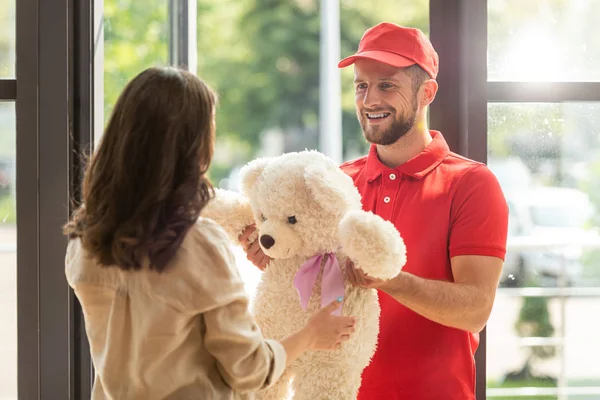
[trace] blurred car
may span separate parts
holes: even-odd
[[[501,279],[504,286],[522,286],[531,284],[540,286],[573,285],[581,278],[584,269],[580,260],[585,246],[600,246],[600,236],[597,230],[587,226],[595,211],[587,193],[576,189],[560,187],[535,187],[524,190],[507,190],[505,194],[509,208],[509,229],[508,252]]]
[[[532,175],[529,169],[521,159],[517,157],[499,158],[490,157],[487,162],[487,166],[495,175],[504,191],[509,191],[530,188],[533,180]]]

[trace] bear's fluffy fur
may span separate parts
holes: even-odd
[[[333,399],[338,400],[355,399],[363,369],[368,365],[376,347],[380,311],[376,290],[358,288],[351,285],[345,275],[346,259],[350,258],[356,266],[374,278],[389,279],[397,275],[406,261],[406,250],[402,239],[393,225],[370,212],[362,211],[361,198],[352,180],[330,159],[317,151],[304,151],[271,158],[260,158],[249,163],[241,171],[241,193],[217,189],[216,195],[203,212],[203,216],[213,219],[223,227],[235,244],[239,244],[238,237],[247,225],[256,223],[259,236],[269,235],[274,239],[274,244],[268,249],[261,245],[265,253],[272,258],[261,278],[255,298],[254,315],[265,337],[280,340],[302,328],[312,314],[321,307],[320,296],[320,272],[306,311],[301,307],[299,295],[293,284],[296,272],[307,259],[318,254],[335,253],[344,276],[345,292],[342,310],[343,315],[356,316],[358,320],[354,335],[337,351],[309,351],[299,358],[272,387],[255,394],[260,399],[284,399],[288,397],[288,387],[291,379],[295,399]],[[292,215],[297,222],[289,223]]]

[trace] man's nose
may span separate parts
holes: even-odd
[[[381,99],[377,92],[377,91],[378,90],[369,88],[365,92],[363,99],[363,104],[365,108],[372,109],[378,107],[381,103]]]

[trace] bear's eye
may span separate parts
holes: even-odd
[[[266,221],[267,218],[264,216],[265,215],[261,213],[261,217],[260,215],[262,221],[264,221],[262,222]]]
[[[288,222],[291,224],[296,224],[297,222],[297,220],[295,216],[292,216],[288,217]]]

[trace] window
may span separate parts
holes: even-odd
[[[600,299],[585,295],[587,290],[600,287],[598,208],[600,198],[598,152],[600,148],[597,128],[600,105],[593,103],[490,103],[489,108],[489,164],[504,188],[507,199],[514,206],[510,210],[511,223],[521,228],[509,237],[510,246],[494,311],[488,327],[488,379],[491,387],[547,386],[556,387],[559,383],[574,387],[600,387],[600,369],[586,353],[600,354],[600,347],[594,339],[600,327],[590,324],[588,310],[600,305]],[[519,176],[501,165],[508,162],[520,160]],[[567,298],[558,295],[563,286],[571,295]],[[536,292],[536,297],[526,296]],[[541,289],[532,293],[531,288]]]
[[[219,107],[217,111],[217,142],[215,156],[209,173],[214,184],[222,188],[237,190],[239,169],[247,162],[257,157],[278,155],[284,152],[317,149],[325,152],[321,135],[341,135],[343,161],[367,154],[367,145],[355,115],[352,67],[338,72],[337,63],[341,58],[354,53],[365,30],[383,20],[417,27],[428,33],[428,0],[402,1],[378,0],[367,3],[349,0],[340,2],[339,16],[340,30],[339,57],[325,56],[331,64],[326,66],[341,74],[341,132],[321,132],[320,120],[323,92],[321,54],[328,44],[323,38],[323,2],[312,0],[279,1],[274,5],[267,2],[248,2],[228,0],[198,3],[198,75],[209,83],[219,94]],[[241,249],[237,249],[236,258],[248,290],[253,294],[261,273],[247,261]]]
[[[15,134],[15,107],[14,102],[0,102],[0,264],[3,276],[0,280],[0,317],[3,322],[0,326],[0,398],[16,398],[17,394],[17,284],[16,276],[17,268],[16,239],[16,201],[15,197],[16,185],[15,172],[16,162],[15,155],[16,151]]]
[[[600,354],[600,347],[595,339],[600,332],[600,326],[594,322],[600,303],[600,165],[598,161],[600,153],[599,129],[600,95],[597,89],[600,42],[594,17],[600,11],[598,2],[548,0],[525,3],[512,0],[488,0],[488,165],[498,178],[510,205],[510,227],[508,252],[495,305],[487,330],[487,397],[507,399],[533,398],[556,399],[591,399],[600,395],[600,371],[590,354]]]
[[[0,318],[3,322],[0,327],[0,398],[17,398],[17,265],[16,238],[17,234],[16,217],[16,136],[15,109],[16,89],[15,74],[16,48],[16,0],[3,0],[0,9],[0,264],[2,268],[4,277],[0,280]]]
[[[519,0],[488,0],[489,7],[488,26],[488,44],[489,48],[488,67],[488,77],[490,81],[600,81],[600,72],[597,66],[600,61],[600,29],[597,23],[597,17],[600,13],[600,3],[596,1],[582,0],[542,0],[523,3]]]

